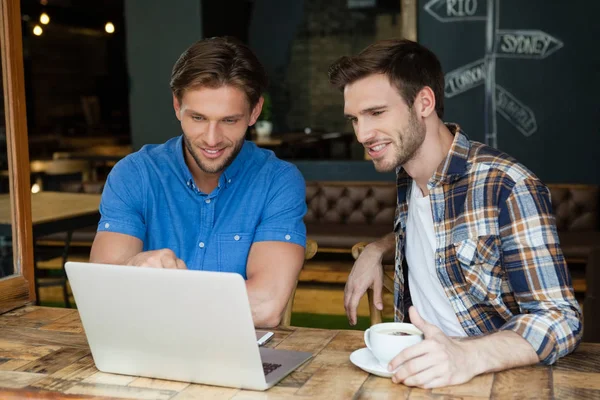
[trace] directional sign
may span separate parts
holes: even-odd
[[[481,59],[469,64],[463,66],[450,72],[445,75],[445,97],[450,98],[466,91],[484,83],[486,74],[485,60]]]
[[[442,22],[465,21],[486,21],[486,0],[430,0],[424,7],[425,11],[432,15],[435,18]]]
[[[527,58],[542,59],[563,47],[563,43],[559,40],[542,31],[536,30],[499,30],[496,32],[495,53],[498,57],[523,58]]]
[[[537,131],[537,125],[535,115],[531,109],[523,104],[501,86],[496,84],[496,111],[506,119],[527,137],[530,136]]]
[[[496,84],[495,76],[496,66],[496,58],[516,58],[543,59],[563,47],[562,41],[540,30],[498,30],[500,11],[500,0],[429,0],[424,7],[425,11],[441,22],[472,21],[486,21],[485,38],[485,58],[469,63],[446,74],[444,93],[448,99],[482,84],[486,84],[484,117],[486,143],[497,148],[496,112],[504,117],[524,135],[529,136],[538,130],[535,115],[532,110],[503,88]]]

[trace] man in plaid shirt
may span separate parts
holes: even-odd
[[[346,117],[352,122],[358,141],[363,144],[378,171],[397,171],[398,201],[393,233],[367,246],[355,264],[346,285],[345,306],[350,323],[355,325],[357,304],[368,288],[373,287],[375,307],[382,309],[382,260],[385,254],[395,254],[395,312],[397,321],[403,321],[408,311],[410,321],[424,332],[425,340],[399,353],[389,366],[394,382],[426,388],[464,383],[479,374],[542,362],[550,364],[577,348],[582,336],[581,311],[575,299],[570,276],[559,243],[548,189],[533,173],[509,156],[495,149],[468,139],[457,125],[443,123],[444,77],[439,60],[432,52],[417,43],[406,40],[387,40],[371,45],[355,57],[342,57],[330,68],[329,81],[343,91]]]

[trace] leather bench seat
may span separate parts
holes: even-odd
[[[585,261],[595,247],[600,247],[600,232],[596,231],[566,231],[558,233],[562,251],[567,260],[578,260]]]
[[[371,242],[392,231],[396,205],[397,194],[395,182],[321,181],[311,181],[307,183],[306,199],[308,210],[305,220],[308,236],[317,241],[320,251],[337,251],[350,252],[353,245],[359,242]],[[572,261],[584,261],[594,247],[600,246],[600,223],[599,218],[600,198],[599,187],[594,185],[572,184],[549,184],[559,239],[566,259]]]

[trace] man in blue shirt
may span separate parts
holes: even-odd
[[[296,167],[275,157],[273,153],[244,140],[247,127],[254,124],[261,112],[267,79],[263,68],[253,53],[244,45],[231,38],[214,38],[197,42],[184,52],[174,66],[171,78],[174,110],[184,133],[160,145],[148,145],[120,161],[112,170],[107,180],[100,205],[101,218],[91,252],[90,262],[139,266],[237,272],[245,278],[255,326],[268,327],[278,325],[303,263],[306,234],[303,218],[306,211],[304,179]]]

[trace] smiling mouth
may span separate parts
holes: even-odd
[[[381,157],[389,145],[391,143],[380,143],[372,146],[368,146],[367,148],[369,156],[374,159],[377,158]]]
[[[224,152],[225,148],[217,149],[213,149],[201,148],[201,150],[207,158],[211,158],[212,159],[220,157]]]

